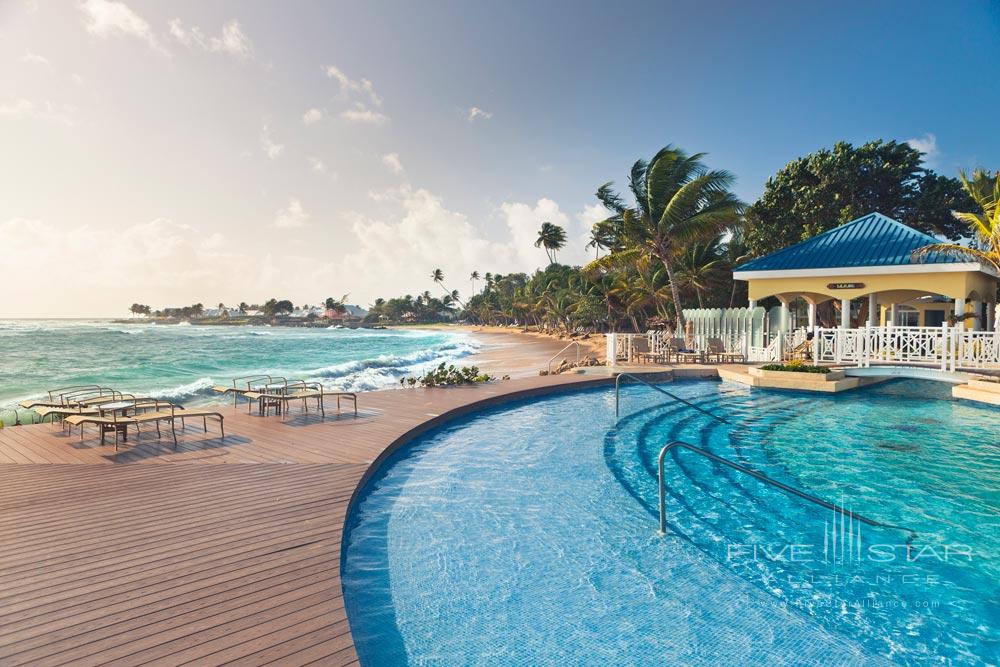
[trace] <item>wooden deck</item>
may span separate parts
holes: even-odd
[[[517,379],[487,386],[373,392],[359,396],[359,417],[346,410],[340,417],[328,400],[327,419],[295,413],[286,421],[247,415],[245,405],[223,407],[227,437],[221,442],[216,423],[189,422],[174,452],[169,435],[158,441],[152,427],[115,453],[113,444],[99,446],[95,430],[67,437],[56,425],[37,425],[0,429],[0,665],[264,665],[349,665],[357,662],[343,601],[339,569],[343,525],[350,498],[372,464],[385,450],[459,413],[517,396],[610,379],[572,375]]]

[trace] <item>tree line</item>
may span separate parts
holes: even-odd
[[[651,326],[684,326],[683,308],[747,306],[746,285],[732,280],[732,269],[746,261],[812,237],[875,210],[944,240],[936,249],[971,255],[997,266],[1000,261],[1000,225],[996,220],[996,202],[1000,200],[1000,174],[977,170],[971,177],[961,174],[959,180],[938,174],[924,166],[922,153],[905,142],[875,140],[858,146],[843,141],[790,162],[767,181],[760,199],[748,206],[733,194],[734,176],[727,171],[707,167],[704,153],[692,154],[669,144],[648,160],[637,160],[626,175],[624,191],[607,181],[594,192],[609,216],[593,225],[586,247],[595,251],[595,259],[580,268],[557,264],[558,253],[568,242],[563,227],[543,221],[534,245],[545,252],[548,265],[532,274],[470,273],[471,296],[463,302],[458,291],[446,289],[440,268],[430,275],[443,292],[442,298],[429,294],[377,300],[370,315],[373,320],[432,321],[462,317],[474,322],[530,325],[562,329],[643,330]]]

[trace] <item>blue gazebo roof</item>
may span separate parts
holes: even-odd
[[[913,251],[930,244],[939,243],[938,239],[878,213],[871,213],[799,243],[740,265],[735,271],[801,270],[827,268],[893,266],[917,264],[911,257]],[[967,262],[971,260],[935,252],[923,257],[919,263],[934,264]]]

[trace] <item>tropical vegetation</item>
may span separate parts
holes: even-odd
[[[418,385],[426,387],[443,386],[451,386],[467,384],[475,384],[493,381],[495,378],[487,373],[480,372],[479,368],[475,366],[466,366],[458,367],[442,362],[435,368],[420,376],[413,376],[401,378],[399,383],[403,386],[414,387]]]
[[[830,149],[824,148],[788,163],[767,181],[762,196],[746,211],[745,238],[748,249],[757,257],[801,241],[874,211],[879,212],[916,229],[955,241],[966,235],[965,225],[951,216],[951,210],[968,211],[974,204],[959,180],[939,175],[924,166],[922,153],[905,142],[876,140],[856,147],[846,142],[838,142]]]
[[[978,210],[953,212],[954,218],[965,225],[971,234],[970,242],[966,245],[947,243],[934,244],[920,249],[914,254],[918,259],[925,258],[932,253],[941,253],[980,260],[1000,273],[1000,171],[992,173],[982,169],[976,169],[970,178],[965,172],[960,172],[959,180],[973,202]]]
[[[546,252],[547,266],[532,273],[470,272],[471,294],[464,300],[446,286],[444,273],[437,268],[429,276],[444,294],[377,300],[368,318],[372,322],[436,322],[463,319],[476,323],[528,326],[551,330],[644,330],[652,326],[683,327],[685,308],[738,307],[747,304],[746,283],[733,281],[731,270],[752,258],[802,240],[876,210],[914,227],[953,241],[973,236],[971,243],[932,245],[931,250],[972,255],[1000,269],[1000,175],[981,171],[954,179],[936,174],[924,166],[922,153],[906,143],[878,140],[856,147],[844,141],[791,162],[769,180],[760,198],[748,208],[732,192],[734,177],[727,171],[707,167],[704,153],[690,153],[669,144],[648,160],[637,160],[626,175],[626,188],[620,192],[611,181],[596,187],[596,200],[609,212],[606,218],[594,224],[584,249],[594,251],[593,260],[578,268],[559,264],[557,253],[567,245],[566,230],[550,221],[543,222],[533,244]]]

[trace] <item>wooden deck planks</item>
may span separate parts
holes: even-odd
[[[596,381],[579,375],[521,379],[490,386],[376,392],[360,395],[359,417],[328,410],[328,419],[294,413],[286,422],[247,414],[245,406],[225,406],[227,438],[223,442],[211,423],[207,434],[193,421],[178,431],[179,445],[175,452],[169,436],[157,442],[149,429],[115,452],[113,444],[100,447],[96,431],[68,436],[51,424],[0,429],[0,665],[222,665],[357,665],[340,583],[340,551],[343,525],[351,496],[371,464],[393,442],[437,416],[507,394]]]

